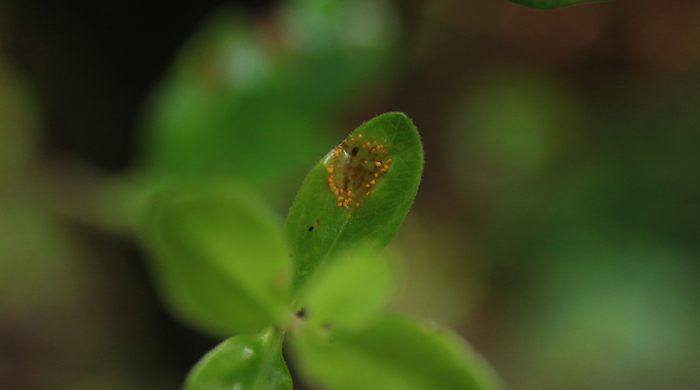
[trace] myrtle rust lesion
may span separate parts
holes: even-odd
[[[327,173],[327,183],[330,190],[336,198],[336,203],[338,207],[348,208],[353,207],[359,207],[362,201],[374,193],[374,187],[380,179],[389,169],[391,161],[388,157],[390,148],[386,140],[379,142],[373,137],[364,137],[359,133],[357,137],[351,136],[333,150],[324,163]]]

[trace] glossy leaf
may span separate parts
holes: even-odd
[[[218,336],[228,336],[241,332],[254,333],[271,323],[285,324],[288,319],[287,310],[291,273],[291,265],[286,244],[275,216],[257,196],[239,185],[226,181],[206,181],[201,180],[167,184],[146,202],[147,211],[144,223],[143,238],[151,253],[154,275],[164,299],[173,311],[187,322]]]
[[[292,380],[281,352],[281,343],[284,335],[273,327],[269,327],[257,335],[250,335],[244,334],[235,336],[224,341],[204,356],[190,372],[185,383],[184,390],[292,390]]]
[[[313,278],[302,295],[302,301],[306,311],[306,317],[310,323],[322,326],[330,326],[344,328],[359,328],[369,321],[389,300],[391,291],[390,276],[390,270],[387,262],[376,254],[359,252],[354,253],[334,262],[325,269],[321,269]]]
[[[285,230],[295,264],[294,289],[299,290],[326,260],[335,258],[361,243],[373,250],[381,250],[395,235],[409,210],[417,191],[423,168],[423,153],[419,136],[412,122],[403,113],[388,113],[379,116],[364,124],[351,133],[347,140],[331,151],[310,171],[298,193],[285,224]]]
[[[523,5],[527,7],[539,9],[551,9],[563,7],[581,3],[593,2],[610,1],[608,0],[509,0],[509,1]]]
[[[292,339],[292,346],[304,378],[313,385],[334,390],[450,390],[503,389],[502,385],[486,362],[467,345],[465,341],[446,329],[398,315],[386,315],[362,331],[356,332],[329,331],[311,326],[303,327]]]

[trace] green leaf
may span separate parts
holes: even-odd
[[[307,326],[301,328],[290,340],[304,378],[312,384],[333,390],[453,390],[502,389],[502,385],[487,363],[460,338],[450,331],[398,315],[386,315],[362,331],[357,332],[325,331],[321,328]]]
[[[296,168],[300,170],[308,156],[323,151],[324,134],[327,130],[327,120],[313,110],[305,109],[289,84],[295,75],[287,75],[288,60],[282,50],[256,26],[251,16],[223,9],[212,14],[184,46],[164,79],[154,91],[146,109],[144,155],[148,168],[161,173],[193,173],[210,172],[232,174],[263,189],[277,183]]]
[[[423,153],[419,136],[412,122],[403,113],[388,113],[379,116],[360,126],[342,143],[330,152],[310,171],[298,193],[285,224],[285,231],[295,263],[294,289],[299,290],[325,260],[335,258],[361,243],[378,252],[393,238],[409,210],[417,191],[423,167]]]
[[[553,9],[572,5],[580,3],[592,2],[611,1],[609,0],[509,0],[509,1],[526,6],[527,7],[539,9]]]
[[[273,192],[292,175],[295,191],[307,168],[309,155],[317,156],[325,151],[333,120],[360,91],[385,86],[402,68],[397,60],[401,30],[398,15],[385,1],[309,1],[288,1],[273,13],[262,18],[224,7],[211,14],[185,44],[165,76],[154,91],[145,109],[143,156],[148,169],[155,172],[176,173],[216,172],[236,175],[261,189],[269,189]]]
[[[291,263],[278,219],[254,193],[234,183],[222,180],[213,181],[191,180],[166,184],[147,201],[142,234],[145,244],[151,253],[153,273],[163,298],[173,311],[185,321],[215,335],[227,337],[238,332],[254,333],[271,323],[285,325],[290,318],[287,308],[291,281]]]
[[[183,390],[292,390],[292,380],[281,352],[281,344],[284,334],[280,331],[276,331],[273,327],[269,327],[257,335],[238,335],[224,341],[204,356],[193,368],[188,375]]]
[[[306,309],[306,316],[310,324],[338,327],[343,329],[358,328],[366,324],[389,300],[391,289],[389,267],[385,260],[376,254],[359,252],[335,261],[324,269],[319,270],[306,288],[300,300]]]

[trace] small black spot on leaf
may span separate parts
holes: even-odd
[[[308,228],[308,231],[313,231],[314,230],[314,226],[312,226]]]
[[[359,149],[358,147],[354,147],[351,151],[351,156],[355,157],[356,156],[357,156]]]

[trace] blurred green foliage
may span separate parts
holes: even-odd
[[[172,311],[180,315],[186,322],[220,337],[225,337],[240,333],[256,333],[268,324],[286,325],[289,320],[287,309],[292,279],[292,262],[276,216],[257,195],[243,186],[224,180],[210,180],[178,181],[157,191],[149,197],[144,208],[142,220],[143,228],[139,236],[151,254],[152,272],[164,299]]]
[[[553,170],[572,146],[576,144],[578,135],[584,125],[584,116],[575,96],[557,78],[526,70],[506,67],[484,70],[474,76],[475,83],[461,102],[452,121],[451,141],[448,145],[454,174],[464,182],[475,183],[488,187],[512,186],[535,179]]]
[[[127,266],[141,260],[103,236],[112,227],[132,229],[145,195],[171,182],[208,177],[247,183],[284,214],[310,164],[325,153],[339,130],[383,111],[403,110],[421,127],[427,158],[424,185],[412,213],[386,255],[406,260],[394,307],[448,324],[473,341],[512,388],[629,389],[698,388],[698,316],[700,188],[700,136],[697,22],[700,6],[681,0],[590,3],[544,13],[504,1],[438,1],[395,4],[343,1],[287,1],[270,8],[263,16],[226,7],[203,20],[158,82],[143,107],[136,141],[129,140],[126,129],[112,124],[109,112],[124,111],[120,87],[140,78],[118,79],[119,58],[133,54],[138,70],[148,53],[128,51],[138,42],[120,48],[90,31],[114,25],[113,37],[126,35],[125,27],[142,17],[153,32],[178,9],[175,2],[149,16],[140,7],[107,9],[98,4],[76,13],[68,2],[33,19],[21,12],[23,2],[3,1],[0,56],[0,387],[37,389],[172,388],[180,385],[182,373],[210,346],[187,349],[191,339],[161,317],[139,272]],[[111,139],[126,139],[114,149],[137,143],[138,162],[115,177],[85,164]],[[83,133],[85,117],[104,124]],[[69,133],[82,148],[75,148],[60,131]],[[562,2],[528,3],[532,6],[566,5]],[[107,90],[97,97],[84,91]],[[44,9],[31,1],[26,9]]]
[[[188,377],[186,388],[269,390],[290,388],[291,379],[281,355],[281,341],[287,331],[294,339],[293,355],[302,362],[302,375],[312,383],[336,389],[414,388],[422,390],[455,389],[501,389],[498,379],[464,341],[446,331],[438,333],[414,320],[393,318],[379,313],[390,297],[389,267],[378,254],[396,233],[416,195],[423,168],[422,145],[415,127],[402,113],[382,114],[357,128],[340,146],[333,149],[308,174],[291,208],[284,231],[274,223],[273,213],[251,192],[227,182],[177,180],[175,184],[159,190],[145,200],[140,238],[151,256],[152,273],[161,294],[171,310],[193,326],[218,336],[231,336],[201,360]],[[258,336],[253,335],[269,324]]]
[[[334,127],[332,119],[345,108],[344,103],[367,88],[378,88],[390,80],[390,68],[398,53],[399,24],[393,10],[381,1],[363,0],[354,2],[293,1],[286,4],[266,20],[256,21],[243,12],[223,8],[213,14],[183,48],[165,78],[155,90],[145,114],[143,158],[147,169],[168,173],[226,173],[243,179],[273,195],[287,176],[306,170],[309,156],[323,155],[329,142],[329,130]]]

